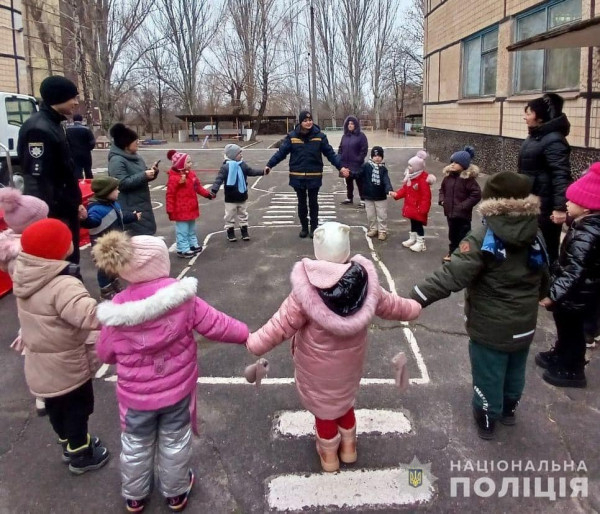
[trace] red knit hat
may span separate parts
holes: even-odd
[[[568,187],[566,191],[566,196],[568,200],[586,209],[595,210],[600,210],[600,162],[595,162],[583,176]]]
[[[166,157],[172,161],[172,168],[179,171],[183,170],[185,166],[186,161],[189,155],[183,152],[178,152],[174,150],[169,150]]]
[[[23,232],[21,238],[21,245],[23,252],[37,257],[54,260],[63,260],[67,256],[72,240],[72,235],[68,227],[62,222],[56,219],[48,218],[36,222],[28,226]]]

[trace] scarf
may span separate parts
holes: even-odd
[[[528,259],[528,264],[529,269],[536,270],[540,269],[550,261],[542,238],[538,233],[529,248]],[[500,262],[505,260],[507,256],[506,250],[503,241],[495,235],[492,230],[488,228],[485,235],[481,249],[484,252],[492,254],[496,260]]]
[[[228,174],[226,184],[228,186],[233,186],[237,183],[237,187],[239,192],[243,194],[247,191],[247,187],[244,174],[242,170],[240,165],[242,161],[228,160]]]
[[[402,182],[408,186],[409,187],[410,187],[413,179],[417,178],[420,174],[424,172],[424,170],[410,172],[408,168],[406,168],[404,175],[403,181]]]
[[[378,164],[374,162],[373,162],[370,158],[369,163],[371,165],[372,169],[371,181],[373,185],[379,186],[381,183],[381,181],[379,169],[380,165],[384,165],[384,163]]]

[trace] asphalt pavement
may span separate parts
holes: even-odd
[[[407,325],[375,319],[370,330],[370,342],[363,383],[358,396],[359,456],[355,465],[343,465],[340,474],[321,474],[312,436],[312,420],[302,410],[295,391],[289,341],[269,353],[270,377],[259,389],[243,380],[244,367],[256,360],[241,346],[213,343],[199,338],[198,416],[201,435],[194,439],[193,465],[197,478],[186,512],[203,513],[322,512],[595,512],[600,510],[600,487],[598,429],[600,424],[599,359],[590,351],[587,390],[559,389],[544,383],[533,361],[534,352],[550,348],[555,332],[550,315],[540,309],[538,329],[528,362],[527,383],[514,428],[499,425],[495,441],[478,439],[471,414],[471,388],[467,341],[463,323],[462,292],[427,308],[417,320]],[[105,368],[95,383],[95,411],[90,420],[91,432],[101,437],[112,453],[110,463],[99,471],[73,477],[61,461],[59,445],[46,417],[38,417],[23,377],[23,358],[8,347],[19,327],[13,295],[0,298],[0,513],[100,513],[125,511],[120,492],[119,459],[120,437],[113,367]],[[313,256],[311,239],[299,239],[293,191],[288,185],[286,160],[267,176],[250,180],[250,241],[227,242],[223,228],[223,191],[212,201],[200,197],[201,211],[196,230],[206,249],[194,260],[182,260],[172,253],[172,276],[193,276],[199,279],[198,295],[219,309],[246,322],[253,331],[269,319],[289,292],[289,275],[294,261]],[[434,201],[426,234],[427,252],[418,255],[400,246],[408,232],[408,222],[401,217],[402,202],[389,201],[389,239],[383,243],[366,238],[366,214],[360,207],[339,205],[345,196],[344,181],[328,166],[320,196],[322,221],[336,220],[350,225],[352,250],[375,260],[383,286],[405,297],[414,284],[439,266],[447,248],[447,227],[441,209]],[[164,211],[166,172],[150,185],[159,232],[170,247],[176,234]],[[202,183],[210,186],[222,161],[223,149],[189,150]],[[399,187],[406,162],[418,148],[405,148],[409,143],[389,141],[385,156],[394,186]],[[395,387],[392,357],[401,350],[407,354],[412,387],[401,395]],[[244,161],[262,169],[273,151],[262,144],[244,150]],[[89,249],[81,252],[84,281],[94,297],[99,295]],[[167,146],[140,150],[148,164],[162,158],[161,169],[165,172]],[[150,513],[169,512],[156,490],[146,510]],[[94,151],[94,166],[100,174],[106,167],[106,151]],[[441,179],[442,163],[431,162],[428,169],[438,177],[434,198]]]

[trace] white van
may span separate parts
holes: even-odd
[[[20,94],[4,92],[0,92],[0,142],[8,149],[13,160],[17,157],[17,142],[19,130],[24,122],[34,113],[38,111],[38,104],[35,98],[31,96]],[[0,157],[5,157],[4,153],[0,148]]]

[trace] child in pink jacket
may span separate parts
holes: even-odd
[[[121,438],[122,445],[121,460],[122,490],[128,512],[139,512],[143,510],[153,482],[155,451],[160,490],[172,511],[181,511],[185,507],[195,477],[189,466],[192,449],[192,428],[196,433],[196,386],[198,373],[195,331],[212,340],[242,344],[248,339],[248,329],[246,325],[215,309],[196,296],[197,278],[187,277],[180,280],[169,278],[170,268],[168,249],[161,239],[150,236],[129,236],[121,232],[111,232],[99,239],[92,250],[97,266],[109,274],[120,277],[130,283],[129,287],[115,296],[112,301],[99,304],[97,315],[103,327],[97,345],[97,356],[104,362],[117,365],[117,393],[122,431]]]
[[[333,472],[339,470],[339,462],[352,463],[357,460],[354,405],[363,371],[369,326],[374,316],[394,320],[414,320],[422,309],[417,302],[397,296],[384,290],[379,283],[376,270],[372,262],[358,254],[350,259],[349,226],[329,221],[314,231],[314,248],[316,260],[305,258],[294,265],[291,276],[292,290],[275,315],[261,328],[249,336],[247,346],[251,354],[262,355],[288,339],[292,338],[292,351],[295,368],[295,381],[301,404],[315,416],[317,449],[324,472]]]

